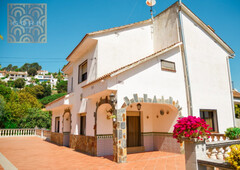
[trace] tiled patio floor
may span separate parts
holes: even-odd
[[[128,163],[120,164],[113,162],[111,156],[105,157],[99,157],[89,156],[85,154],[78,152],[66,147],[58,146],[54,144],[44,141],[37,137],[10,137],[6,138],[0,138],[0,151],[13,165],[19,169],[29,170],[36,169],[94,169],[105,169],[103,170],[112,169],[116,170],[119,169],[142,169],[171,170],[185,170],[184,159],[184,155],[170,153],[157,151],[133,154],[128,154],[127,161],[128,159]]]

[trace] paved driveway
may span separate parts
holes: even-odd
[[[116,170],[119,169],[138,169],[175,170],[185,170],[184,159],[184,155],[170,153],[157,151],[152,152],[148,152],[133,154],[128,154],[127,163],[119,164],[113,162],[111,156],[105,157],[97,157],[91,156],[78,152],[66,147],[60,146],[44,141],[37,137],[8,137],[4,138],[0,138],[0,153],[10,161],[13,165],[19,169],[27,170],[44,169],[93,169],[91,170],[100,169],[105,169],[103,170],[112,169]]]

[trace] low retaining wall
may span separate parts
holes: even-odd
[[[70,148],[72,148],[78,151],[89,154],[90,155],[97,156],[97,141],[96,137],[92,136],[75,135],[71,134],[70,137],[70,142],[69,140]]]
[[[62,146],[63,144],[63,134],[62,133],[50,132],[51,134],[51,138],[50,136],[51,142],[52,142],[58,145]]]
[[[181,148],[180,143],[178,143],[176,139],[174,139],[171,133],[152,132],[151,132],[147,133],[142,133],[142,137],[144,146],[145,147],[145,151],[162,151],[176,153],[181,153]]]

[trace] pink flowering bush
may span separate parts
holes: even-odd
[[[207,137],[209,138],[211,128],[209,126],[204,120],[198,117],[193,116],[189,116],[187,117],[179,118],[174,126],[173,134],[173,138],[175,138],[179,141],[177,142],[182,142],[182,139],[185,138],[191,139],[192,138],[196,138],[199,140],[203,140],[203,138]]]

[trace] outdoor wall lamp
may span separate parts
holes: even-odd
[[[114,122],[116,121],[116,117],[115,108],[117,101],[114,93],[111,93],[109,96],[111,105],[112,107],[112,111],[111,109],[112,113],[112,116],[111,116]]]
[[[139,102],[137,105],[138,112],[139,111],[141,110],[141,106],[142,106]]]

